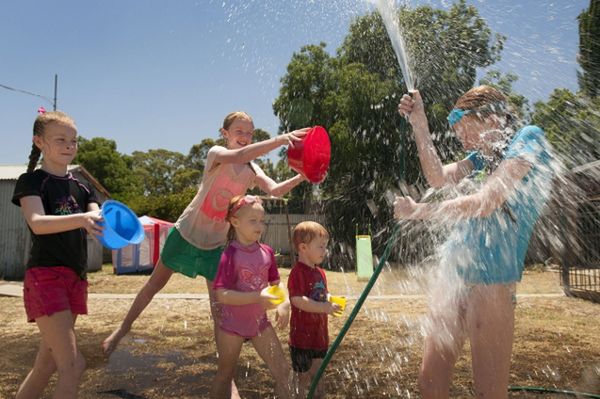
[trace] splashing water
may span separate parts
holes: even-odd
[[[341,380],[340,387],[361,394],[371,394],[377,386],[385,386],[390,396],[411,397],[411,392],[406,389],[406,370],[412,367],[405,355],[413,347],[421,344],[423,335],[432,336],[439,347],[451,348],[456,345],[453,325],[469,291],[457,269],[469,262],[478,264],[475,252],[468,247],[453,251],[445,243],[450,237],[455,242],[462,242],[454,220],[443,220],[409,223],[402,231],[394,261],[374,287],[374,295],[395,294],[414,307],[430,308],[431,314],[425,315],[421,312],[397,315],[373,301],[365,305],[364,315],[374,323],[397,326],[401,350],[393,350],[383,341],[360,347],[363,352],[350,360],[329,366],[336,368]],[[224,2],[222,7],[231,19],[231,36],[226,45],[231,51],[224,51],[227,57],[239,56],[247,72],[252,72],[266,89],[279,86],[279,74],[274,72],[280,60],[275,58],[276,50],[263,55],[258,51],[259,47],[294,49],[308,43],[328,42],[330,52],[342,41],[336,30],[356,17],[376,10],[381,16],[408,90],[414,89],[416,84],[434,99],[443,98],[449,93],[428,91],[425,86],[431,81],[440,77],[421,68],[423,64],[437,66],[449,61],[441,46],[432,48],[424,63],[418,56],[418,48],[411,54],[406,45],[413,43],[410,33],[399,21],[397,0],[336,0],[324,2],[278,2],[268,1],[250,1],[244,5],[237,2]],[[585,5],[580,1],[564,4],[545,0],[534,6],[506,0],[490,1],[478,0],[476,6],[483,18],[487,18],[493,31],[509,35],[500,61],[490,65],[489,69],[516,72],[522,78],[514,84],[516,92],[524,94],[531,102],[547,95],[555,85],[549,83],[555,76],[565,76],[564,66],[575,67],[575,55],[561,45],[578,26],[560,16]],[[454,198],[476,192],[484,182],[482,178],[466,180],[456,188],[429,191],[419,190],[421,195],[415,195],[406,187],[395,187],[386,191],[384,197],[387,203],[367,200],[366,205],[373,219],[386,218],[385,205],[392,207],[396,195],[409,195],[426,202]],[[560,248],[562,227],[557,217],[546,217],[536,233],[544,245],[538,251],[547,252],[546,247]],[[561,161],[574,165],[581,164],[578,152],[572,152],[557,159],[542,171],[542,176],[555,176],[555,181],[564,182],[566,172]],[[519,188],[522,194],[536,193],[535,199],[549,196],[555,183],[542,178]],[[362,171],[364,196],[369,196],[385,177],[371,174],[370,164],[366,162]],[[302,121],[311,117],[317,103],[303,98],[293,99],[297,117]],[[360,373],[365,366],[360,359],[378,359],[386,374],[368,378]],[[336,265],[343,272],[354,259],[354,249],[345,242],[333,242],[348,263]],[[497,231],[503,233],[514,226],[509,215],[499,212],[489,220],[498,225]],[[301,43],[292,43],[279,40],[282,28],[311,37]],[[371,104],[368,112],[375,127],[387,100],[395,99],[391,96]],[[574,130],[592,131],[588,146],[598,145],[598,133],[589,121],[581,121]],[[444,10],[450,9],[452,2],[444,0],[413,1],[415,9],[424,4]],[[365,125],[353,131],[355,138],[365,141],[370,135],[385,136]],[[359,295],[357,288],[347,283],[342,287],[336,285],[331,288],[350,297]],[[539,372],[558,382],[563,376],[549,364]],[[436,148],[448,159],[458,160],[462,153],[452,154],[455,149]],[[493,237],[484,224],[481,245],[486,249]],[[373,230],[372,239],[389,237],[389,227]],[[307,23],[289,22],[290,9],[305,18]],[[356,207],[348,195],[337,199],[341,206]],[[314,198],[328,197],[321,187],[313,187]],[[451,41],[452,46],[469,50],[462,40]],[[501,152],[506,142],[494,143],[495,152]],[[440,138],[448,133],[441,129],[431,133]],[[572,199],[563,201],[577,208],[578,200]],[[506,28],[515,24],[523,27],[516,32]],[[561,115],[550,113],[549,117],[560,121]],[[477,71],[479,79],[485,74],[486,68]],[[540,28],[542,22],[552,31],[546,32]],[[261,23],[253,23],[253,16],[261,17]],[[373,255],[379,254],[381,248],[373,247]],[[253,42],[246,39],[248,32],[252,32]],[[267,31],[277,31],[279,35],[266,35]],[[600,116],[597,111],[591,111],[595,119]],[[334,220],[326,227],[336,228]],[[353,273],[348,273],[348,280],[354,280]],[[545,56],[553,53],[552,62]],[[533,7],[537,10],[536,14],[529,12]],[[531,20],[525,24],[524,16]],[[501,253],[510,258],[513,254]],[[338,222],[342,226],[343,217]]]
[[[414,81],[411,69],[408,61],[409,61],[405,43],[399,22],[397,13],[392,0],[368,0],[375,5],[381,16],[391,41],[395,53],[397,58],[408,90],[410,91],[415,89]]]

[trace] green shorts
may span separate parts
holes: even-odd
[[[192,278],[200,275],[211,281],[215,278],[222,253],[225,248],[221,247],[210,250],[206,250],[200,249],[191,244],[182,237],[177,229],[172,227],[160,255],[162,263],[170,269]]]

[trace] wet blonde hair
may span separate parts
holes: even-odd
[[[320,224],[316,222],[312,221],[304,221],[295,226],[293,233],[292,241],[294,246],[297,252],[300,243],[308,244],[317,238],[324,238],[329,239],[329,235],[326,229]]]
[[[489,85],[481,85],[471,89],[461,96],[455,103],[454,108],[466,110],[473,110],[478,111],[473,116],[484,118],[491,115],[495,115],[506,118],[505,127],[509,127],[514,129],[517,118],[512,107],[509,103],[507,96],[499,90]]]
[[[33,129],[33,135],[40,137],[44,135],[46,126],[52,123],[58,123],[72,128],[76,130],[76,126],[74,120],[66,114],[60,111],[53,111],[51,112],[45,112],[38,115],[34,122]],[[38,162],[41,155],[41,151],[34,142],[29,156],[29,163],[27,168],[27,172],[33,171],[37,165]]]
[[[459,98],[455,104],[455,108],[459,108],[465,110],[471,110],[495,103],[507,105],[507,97],[499,90],[491,86],[483,85],[472,88]]]
[[[239,119],[246,120],[250,122],[253,122],[252,117],[251,119],[250,115],[245,112],[241,111],[235,111],[230,113],[225,117],[225,118],[223,122],[222,129],[223,129],[227,130],[235,120]]]
[[[231,223],[231,219],[243,208],[249,205],[253,205],[257,203],[262,206],[262,201],[258,196],[253,196],[257,198],[257,201],[239,206],[240,202],[248,196],[244,194],[235,196],[230,200],[227,211],[226,220],[227,222]],[[227,235],[227,240],[231,241],[235,239],[235,228],[230,223],[229,229]]]

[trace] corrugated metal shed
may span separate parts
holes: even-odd
[[[17,179],[21,174],[26,172],[26,165],[0,165],[0,278],[11,279],[23,279],[25,267],[29,254],[29,249],[31,244],[29,231],[19,207],[13,205],[11,201]],[[102,202],[111,197],[108,191],[81,165],[69,165],[68,170],[79,179],[92,185],[96,191],[99,200]],[[97,241],[88,236],[88,271],[100,270],[102,264],[103,247]]]

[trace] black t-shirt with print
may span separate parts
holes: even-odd
[[[29,173],[25,173],[20,176],[16,184],[12,200],[15,205],[20,206],[20,199],[27,196],[36,196],[40,197],[44,208],[45,214],[59,216],[86,212],[89,203],[98,201],[92,188],[73,177],[71,173],[61,177],[50,174],[41,169]],[[32,239],[32,245],[27,268],[41,267],[65,266],[74,270],[82,279],[86,279],[87,259],[87,242],[85,229],[80,229],[50,234],[35,234],[30,228]]]

